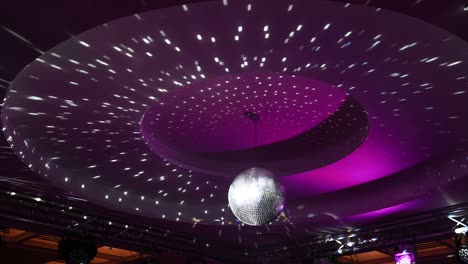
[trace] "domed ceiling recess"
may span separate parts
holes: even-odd
[[[52,183],[89,201],[114,209],[154,218],[214,225],[239,225],[229,208],[227,196],[229,185],[238,173],[253,166],[262,166],[274,172],[284,186],[287,199],[284,212],[273,224],[306,222],[316,215],[327,214],[343,220],[359,217],[367,219],[397,210],[448,205],[437,194],[467,174],[465,155],[457,149],[468,133],[467,108],[468,44],[452,34],[413,18],[380,9],[333,2],[301,0],[297,1],[235,1],[225,0],[156,10],[122,18],[91,29],[64,42],[39,57],[20,73],[10,87],[4,105],[3,126],[9,141],[19,156],[34,170]],[[247,110],[259,114],[258,143],[255,147],[252,139],[253,127],[251,121],[243,115]]]

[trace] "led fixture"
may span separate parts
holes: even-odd
[[[395,253],[394,257],[396,264],[411,264],[415,263],[415,250],[414,246],[410,245],[402,245],[395,248]]]
[[[455,231],[456,234],[466,234],[468,231],[468,227],[464,226],[462,227],[456,228]]]
[[[467,245],[463,245],[457,248],[457,257],[461,263],[468,263],[468,247]]]
[[[463,242],[465,242],[465,238],[464,236],[460,236],[456,238],[456,253],[459,263],[467,264],[468,262],[468,245]]]

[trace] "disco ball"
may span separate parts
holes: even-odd
[[[285,198],[283,189],[278,179],[274,177],[273,173],[265,169],[259,168],[251,168],[239,174],[234,180],[229,189],[228,198],[230,207],[235,216],[241,221],[246,224],[256,226],[267,224],[275,219],[283,209],[284,202]]]

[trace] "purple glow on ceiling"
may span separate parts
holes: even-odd
[[[146,111],[140,123],[142,136],[145,142],[152,151],[170,162],[198,172],[231,178],[241,171],[251,167],[267,167],[277,175],[284,176],[294,173],[312,170],[334,162],[353,152],[366,138],[368,127],[367,113],[360,104],[342,90],[323,83],[302,77],[274,74],[245,74],[243,75],[229,75],[219,78],[194,82],[189,86],[164,96]],[[244,115],[246,111],[254,112],[259,118],[255,129],[253,122]]]
[[[322,82],[300,77],[276,74],[243,74],[241,75],[226,75],[222,77],[212,79],[197,81],[188,86],[163,96],[145,113],[152,118],[143,117],[142,126],[147,133],[154,133],[156,138],[175,148],[180,148],[190,152],[226,152],[254,148],[254,134],[252,121],[244,116],[244,111],[252,111],[260,116],[257,128],[257,146],[267,145],[285,140],[303,133],[317,126],[335,112],[343,103],[347,95],[345,91]]]
[[[402,212],[409,211],[416,208],[421,205],[421,201],[417,200],[413,200],[415,201],[410,201],[395,205],[380,209],[372,211],[354,215],[347,218],[351,221],[354,221],[362,219],[374,219],[393,214],[398,212]]]
[[[355,152],[336,162],[318,169],[281,178],[282,183],[286,189],[293,193],[298,197],[334,191],[371,181],[382,177],[386,175],[390,175],[418,163],[419,159],[423,159],[423,157],[413,158],[413,160],[402,154],[401,150],[394,144],[375,136],[371,128],[367,139]],[[377,138],[371,143],[369,138]]]

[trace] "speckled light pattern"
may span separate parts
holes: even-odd
[[[368,118],[367,113],[358,102],[342,89],[330,85],[321,81],[315,81],[305,77],[272,73],[257,73],[255,74],[230,74],[210,79],[197,81],[180,89],[164,95],[145,112],[140,124],[143,140],[154,153],[172,163],[197,172],[217,176],[223,176],[231,179],[237,173],[250,167],[266,167],[278,176],[284,176],[299,172],[309,171],[334,162],[351,153],[364,142],[368,131]],[[245,116],[246,111],[255,112],[258,117],[255,127],[250,119]],[[284,153],[288,153],[289,157],[285,162]]]
[[[257,126],[258,134],[256,146],[267,145],[293,137],[319,125],[337,110],[347,97],[347,93],[343,90],[322,82],[298,76],[270,73],[224,75],[220,77],[197,81],[178,90],[163,96],[146,112],[142,123],[142,127],[159,139],[174,148],[178,148],[193,152],[220,152],[235,151],[252,148],[254,143],[252,122],[244,116],[244,111],[252,111],[259,115],[260,119]],[[149,118],[146,128],[144,118]]]
[[[152,11],[116,20],[77,35],[40,56],[20,73],[9,88],[3,109],[2,121],[9,143],[29,167],[57,186],[82,198],[107,207],[144,216],[177,221],[213,224],[237,224],[227,205],[226,196],[232,178],[224,178],[193,171],[154,154],[141,137],[140,122],[146,110],[165,96],[203,80],[213,80],[226,75],[263,74],[271,73],[302,77],[326,83],[349,94],[365,109],[369,122],[369,132],[363,143],[355,151],[335,162],[317,169],[280,177],[288,198],[288,216],[292,222],[306,221],[314,215],[325,212],[341,217],[370,212],[422,197],[466,175],[466,167],[458,156],[442,167],[451,173],[431,173],[436,169],[424,162],[444,155],[466,140],[468,125],[466,104],[468,92],[467,43],[446,31],[409,17],[379,9],[332,2],[306,0],[277,2],[258,0],[248,2],[224,0]],[[212,96],[224,102],[212,107],[213,111],[225,109],[227,105],[246,100],[246,94],[227,97],[222,92],[235,88],[224,83]],[[362,197],[351,208],[341,205],[347,189],[364,186],[367,191],[355,193],[353,198]],[[282,109],[278,115],[278,122],[302,122],[290,118],[291,109]],[[378,202],[365,198],[373,191],[390,193]],[[301,93],[295,97],[297,107],[310,100]],[[340,127],[329,131],[330,138],[346,131]],[[386,179],[392,183],[375,187],[372,183]],[[192,138],[210,138],[201,131]],[[322,108],[318,112],[326,116],[329,109]],[[251,91],[264,92],[252,84]],[[418,167],[417,174],[405,171]]]

